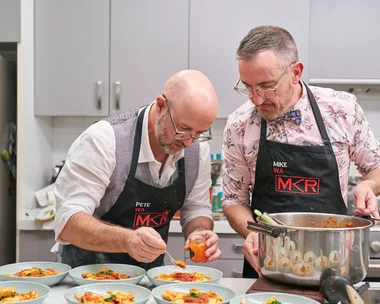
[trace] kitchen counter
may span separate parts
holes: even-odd
[[[64,293],[69,289],[76,286],[68,276],[63,282],[56,286],[51,287],[51,292],[49,296],[43,304],[68,304],[64,298]],[[229,278],[222,278],[219,283],[222,285],[232,289],[239,295],[245,294],[249,287],[254,283],[255,279]],[[147,277],[144,277],[142,281],[138,284],[140,285],[149,288],[151,291],[154,287],[148,279]],[[370,290],[380,290],[380,282],[370,282]],[[150,304],[156,304],[156,302],[152,296],[147,303]],[[362,284],[359,282],[358,286]]]

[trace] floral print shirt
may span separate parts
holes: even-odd
[[[340,187],[343,198],[347,205],[347,195],[349,172],[351,161],[354,162],[359,172],[364,176],[372,170],[380,167],[380,146],[371,130],[368,122],[365,118],[362,109],[357,102],[354,95],[344,92],[336,91],[332,89],[309,86],[317,102],[330,140],[335,154],[339,172]],[[259,146],[261,116],[252,101],[248,101],[229,116],[224,132],[224,139],[222,151],[223,155],[223,207],[232,204],[242,204],[250,206],[250,192],[254,189],[256,163]],[[294,145],[323,145],[321,136],[316,123],[304,85],[302,83],[303,89],[302,96],[293,109],[301,109],[302,123],[297,125],[290,121],[282,121],[275,123],[267,123],[267,140]]]

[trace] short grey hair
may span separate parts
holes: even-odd
[[[266,25],[268,26],[259,26],[251,29],[245,37],[241,41],[237,51],[237,59],[242,60],[249,60],[258,53],[265,50],[272,50],[278,56],[285,60],[287,64],[298,61],[298,52],[296,44],[290,33],[286,30],[279,27]]]

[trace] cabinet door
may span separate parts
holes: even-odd
[[[130,1],[120,0],[111,0],[111,77],[110,112],[114,113],[120,110],[135,108],[151,103],[159,95],[166,80],[177,71],[188,68],[188,0],[163,0],[159,1],[153,0]],[[115,94],[119,86],[121,94]]]
[[[35,48],[34,52],[35,64],[35,115],[62,116],[67,115],[74,116],[108,116],[109,106],[108,91],[109,79],[109,1],[103,0],[35,0]]]
[[[19,255],[18,260],[19,262],[36,261],[56,261],[56,257],[54,253],[50,252],[51,248],[55,245],[54,231],[50,230],[26,230],[24,231],[20,231],[19,246]]]
[[[312,0],[311,5],[310,46],[310,79],[380,79],[380,62],[379,58],[380,46],[380,30],[379,23],[380,1],[376,0],[350,1],[338,0],[334,1],[326,0]]]
[[[0,42],[19,42],[21,37],[21,0],[0,0]]]
[[[309,1],[299,0],[284,1],[272,0],[265,1],[251,0],[232,1],[228,0],[190,0],[190,23],[189,68],[202,70],[211,80],[216,90],[219,100],[219,117],[226,117],[246,101],[247,97],[240,96],[232,89],[239,77],[236,51],[242,38],[255,26],[271,24],[283,27],[291,33],[298,46],[300,59],[307,67],[308,63],[309,34]],[[303,80],[308,81],[307,69],[303,73]]]

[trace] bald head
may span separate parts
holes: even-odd
[[[218,111],[218,102],[215,90],[209,79],[202,73],[196,70],[183,70],[173,75],[165,84],[162,91],[169,101],[172,108],[180,115],[192,115],[201,121],[208,121],[212,123],[216,118]]]

